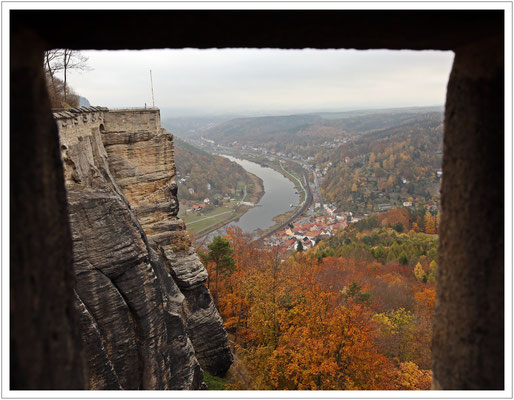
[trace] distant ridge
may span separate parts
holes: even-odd
[[[334,146],[344,140],[370,132],[398,126],[430,114],[436,114],[442,117],[444,106],[426,106],[424,107],[411,107],[346,111],[259,117],[239,118],[219,123],[202,131],[198,130],[195,136],[208,138],[219,144],[227,146],[246,146],[263,148],[271,152],[295,152],[306,157],[313,156],[313,152],[321,146]]]
[[[79,97],[79,106],[84,106],[88,107],[91,106],[91,105],[87,98],[80,96]]]
[[[372,114],[381,114],[410,113],[419,113],[440,112],[444,112],[444,105],[437,105],[433,106],[411,107],[378,108],[376,109],[359,109],[346,111],[336,112],[321,112],[316,114],[326,117],[329,116],[337,116],[338,119],[342,119],[347,117],[351,117],[367,115]]]

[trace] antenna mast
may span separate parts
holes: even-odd
[[[151,87],[152,95],[152,104],[153,104],[152,108],[155,108],[154,94],[153,85],[152,75],[152,71],[150,70]]]

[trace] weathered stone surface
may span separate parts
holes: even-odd
[[[169,389],[175,389],[175,390],[191,388],[204,389],[203,378],[203,374],[199,365],[196,361],[195,352],[187,333],[183,310],[184,306],[184,297],[171,277],[166,271],[163,265],[161,257],[154,251],[150,250],[151,259],[154,264],[158,282],[162,290],[167,295],[163,297],[164,319],[168,333],[168,345],[172,348],[184,349],[179,353],[177,351],[173,358],[170,359],[170,373],[169,377],[170,385]]]
[[[105,121],[108,126],[110,131],[125,132],[132,133],[144,131],[151,132],[157,132],[161,129],[160,112],[157,108],[148,109],[127,109],[109,110],[109,112],[105,114]]]
[[[503,41],[488,40],[457,50],[448,88],[445,121],[442,193],[441,198],[442,210],[436,304],[432,345],[434,381],[434,388],[460,390],[496,390],[505,388],[504,371],[504,202],[504,125],[502,89],[504,85]]]
[[[58,117],[73,246],[74,268],[76,279],[76,308],[80,317],[80,325],[88,363],[88,387],[92,389],[204,389],[202,366],[215,374],[223,374],[231,364],[232,358],[224,325],[204,284],[208,275],[191,245],[183,222],[177,218],[178,206],[172,135],[161,129],[158,111],[142,112],[115,112],[114,116],[105,110],[89,115],[89,111],[82,108]],[[133,125],[139,122],[145,130]],[[187,290],[187,297],[180,291]]]
[[[105,113],[105,129],[101,136],[108,155],[107,160],[115,181],[119,185],[147,236],[150,244],[154,249],[158,249],[165,262],[165,267],[186,297],[186,305],[187,331],[193,343],[197,357],[203,368],[216,375],[220,375],[226,372],[232,362],[232,355],[229,347],[227,334],[222,320],[205,285],[208,274],[192,246],[182,221],[176,217],[178,210],[177,185],[174,179],[175,175],[173,136],[159,127],[152,128],[153,114],[149,117],[145,113],[127,117],[127,113],[119,114]],[[142,119],[140,126],[147,126],[150,131],[142,131],[126,125],[121,119],[129,121],[137,126],[138,122],[137,117]]]
[[[214,305],[208,289],[205,285],[200,285],[193,288],[183,290],[187,300],[186,305],[186,309],[188,332],[195,349],[200,364],[213,375],[222,376],[226,373],[233,361],[233,357],[229,345],[226,332],[218,327],[223,324],[222,319]]]
[[[10,381],[3,383],[2,389],[22,390],[71,390],[84,389],[87,378],[84,374],[84,355],[77,316],[73,311],[73,290],[75,282],[72,266],[72,246],[57,128],[51,114],[43,67],[43,44],[29,31],[17,31],[11,40],[10,77],[10,162],[9,166],[10,204],[9,214],[10,226],[9,252],[10,258],[10,295],[9,299],[10,315],[9,333],[10,347]]]
[[[190,289],[205,283],[208,277],[208,274],[193,248],[189,247],[183,250],[173,250],[169,248],[165,248],[165,254],[169,267],[169,271],[181,289]]]
[[[194,348],[187,334],[184,310],[184,297],[154,251],[149,246],[146,235],[110,172],[106,154],[101,138],[101,127],[78,128],[78,134],[74,125],[64,126],[60,129],[61,147],[68,198],[69,214],[73,243],[74,268],[76,279],[76,296],[75,303],[80,319],[81,332],[85,347],[88,366],[88,389],[200,389],[204,387],[202,370],[196,358]],[[92,121],[84,119],[79,122],[87,125]]]
[[[87,387],[92,390],[111,389],[122,389],[118,377],[111,361],[107,355],[106,347],[106,343],[93,316],[75,292],[75,307],[80,317],[80,329],[83,342],[85,346],[85,353],[89,355],[89,373]]]

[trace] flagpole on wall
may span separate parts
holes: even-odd
[[[154,93],[153,86],[152,71],[150,70],[151,89],[152,93],[152,107],[155,108]]]

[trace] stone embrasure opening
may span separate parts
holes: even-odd
[[[86,121],[75,118],[65,125],[52,119],[42,68],[43,50],[50,48],[105,49],[181,48],[186,47],[369,48],[454,50],[456,58],[447,94],[443,164],[441,258],[438,281],[439,286],[434,337],[434,380],[438,389],[504,389],[503,323],[504,303],[503,217],[504,57],[504,10],[359,11],[337,10],[315,11],[127,11],[113,12],[91,11],[19,11],[11,11],[10,113],[11,127],[10,192],[11,320],[10,389],[88,389],[85,366],[89,348],[82,345],[77,314],[74,310],[75,291],[85,290],[74,278],[72,249],[79,232],[70,228],[68,212],[92,209],[86,200],[67,205],[63,166],[60,154],[58,130],[84,125]],[[167,304],[181,298],[173,280],[158,267],[160,260],[144,242],[144,231],[131,221],[129,231],[138,232],[132,239],[119,245],[129,256],[134,248],[148,249],[158,281],[169,288]],[[147,341],[148,364],[165,365],[159,346]],[[155,319],[163,329],[171,329],[172,321],[181,320],[170,308]],[[199,370],[193,365],[169,365],[168,375],[186,379],[183,371]],[[109,372],[114,365],[96,359],[111,388],[117,387],[115,377]],[[144,375],[147,387],[164,385],[161,375],[152,370],[153,375]],[[106,188],[104,202],[119,206],[121,196]],[[135,276],[126,276],[127,280],[144,281],[154,276],[141,267]],[[98,288],[109,288],[109,281],[93,274],[83,263],[89,281],[104,279]],[[149,292],[147,301],[154,305],[164,289],[157,286]],[[99,161],[102,157],[92,146],[86,160]],[[86,184],[106,185],[108,181],[96,176]],[[142,324],[142,331],[155,338],[153,326]],[[117,369],[126,374],[129,368],[121,359]],[[90,310],[99,298],[99,294],[91,297]],[[136,297],[131,309],[143,306]],[[194,350],[181,347],[186,354],[193,354]],[[148,125],[157,126],[157,120],[148,120]],[[125,30],[126,26],[138,26],[137,30]],[[120,211],[127,222],[133,219]],[[111,170],[98,164],[103,171]]]

